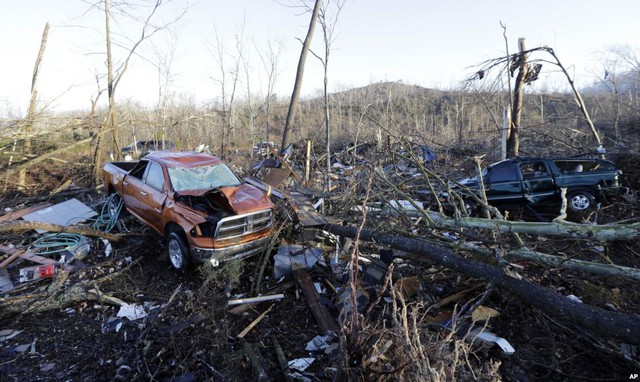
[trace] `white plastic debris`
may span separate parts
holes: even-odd
[[[329,346],[331,341],[335,335],[329,334],[324,336],[319,335],[315,337],[306,345],[305,350],[310,351],[320,351],[325,350]]]
[[[101,238],[101,240],[104,244],[105,248],[104,255],[105,253],[105,257],[109,257],[112,251],[112,247],[110,242],[107,239]]]
[[[131,304],[125,304],[120,307],[120,309],[117,314],[117,317],[124,317],[130,320],[130,321],[134,321],[143,318],[147,316],[147,313],[143,307],[139,305]]]
[[[274,273],[276,280],[291,273],[293,264],[301,265],[307,269],[311,269],[319,261],[323,260],[323,256],[324,252],[320,249],[315,247],[305,248],[299,245],[281,245],[278,249],[278,251],[274,257]]]
[[[391,200],[386,203],[383,210],[390,215],[395,216],[399,214],[418,217],[421,215],[420,210],[424,210],[424,205],[422,202],[416,201],[404,200]]]
[[[0,342],[2,342],[10,339],[13,338],[22,332],[22,330],[5,329],[0,331]]]
[[[315,358],[308,357],[310,358],[300,358],[289,361],[288,364],[289,369],[292,369],[300,371],[305,371],[315,360]]]
[[[477,339],[484,342],[492,343],[497,345],[507,354],[514,354],[515,350],[505,338],[499,337],[492,333],[487,331],[483,331],[479,328],[472,330],[467,337],[473,340]]]
[[[583,303],[583,301],[578,297],[572,294],[571,295],[567,295],[566,298],[574,302],[581,303]]]
[[[444,236],[452,240],[457,240],[459,239],[458,236],[452,233],[446,231],[441,234]]]

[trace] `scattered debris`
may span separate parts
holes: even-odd
[[[15,337],[21,333],[23,332],[23,330],[3,329],[4,330],[0,330],[0,342],[5,342],[3,341],[9,340]]]
[[[14,287],[13,283],[6,269],[2,268],[0,270],[0,293],[4,293],[9,291],[13,289]]]
[[[268,295],[256,297],[248,298],[242,298],[229,300],[228,303],[229,306],[245,304],[252,304],[260,302],[275,300],[283,299],[285,294],[276,294],[274,295]]]
[[[323,351],[326,354],[330,354],[338,348],[339,344],[337,343],[329,343],[335,338],[335,334],[331,333],[323,336],[319,335],[315,337],[310,341],[307,344],[305,348],[306,351],[315,352]]]
[[[53,278],[58,270],[59,268],[52,264],[51,265],[47,265],[31,267],[22,268],[20,271],[19,282],[23,282],[32,281],[39,279],[48,278]]]
[[[288,364],[289,369],[292,369],[297,370],[302,372],[306,370],[315,360],[315,358],[307,357],[305,358],[300,358],[289,361]]]
[[[319,327],[322,333],[332,332],[336,333],[338,332],[338,328],[333,318],[329,313],[326,307],[321,304],[319,296],[313,284],[309,275],[305,269],[298,268],[293,270],[293,275],[304,294],[307,299],[308,304]]]
[[[274,256],[274,274],[276,279],[280,279],[285,276],[291,275],[294,266],[301,266],[307,269],[313,268],[317,262],[324,262],[324,253],[321,249],[313,247],[304,247],[300,245],[280,245],[277,252]]]
[[[121,305],[120,309],[117,314],[117,317],[123,317],[133,321],[146,317],[148,314],[142,306],[134,304],[129,304],[125,303]]]
[[[270,306],[270,307],[254,320],[241,332],[238,334],[237,338],[241,338],[245,337],[248,332],[254,327],[270,312],[273,307],[273,305]]]
[[[506,339],[497,336],[491,332],[485,331],[481,328],[477,328],[469,332],[467,338],[472,341],[478,340],[492,344],[498,345],[506,354],[514,354],[515,350]]]

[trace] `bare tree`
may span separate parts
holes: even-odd
[[[335,41],[335,30],[339,15],[346,0],[338,0],[334,2],[327,0],[321,7],[319,12],[318,19],[323,33],[324,55],[320,56],[312,51],[312,54],[321,61],[324,73],[323,80],[323,95],[324,117],[326,145],[326,162],[325,191],[330,191],[331,187],[330,177],[331,165],[331,135],[330,112],[328,85],[328,69],[332,43]]]
[[[119,160],[119,134],[115,96],[117,88],[128,68],[131,60],[142,43],[164,29],[180,20],[186,14],[187,8],[171,21],[161,25],[156,25],[152,22],[159,8],[171,1],[159,0],[154,0],[146,16],[140,21],[142,25],[139,37],[135,40],[131,40],[123,63],[114,69],[113,47],[111,22],[112,18],[112,12],[116,11],[119,15],[129,17],[137,21],[139,20],[131,13],[131,9],[136,7],[136,5],[128,2],[112,2],[109,0],[104,0],[105,26],[106,45],[107,55],[107,92],[109,100],[109,116],[108,121],[109,129],[112,133],[112,141],[115,158]],[[124,42],[117,45],[122,46]]]
[[[218,65],[219,73],[218,77],[210,77],[220,86],[221,96],[221,108],[220,112],[223,120],[223,125],[221,130],[220,149],[220,157],[225,159],[229,135],[235,126],[233,121],[234,101],[239,78],[240,66],[242,61],[241,50],[237,50],[235,55],[227,52],[221,39],[220,33],[215,29],[216,42],[210,49],[214,59]],[[241,36],[244,32],[244,22],[237,34]],[[228,70],[227,62],[232,67]],[[237,41],[243,38],[236,36]]]
[[[49,25],[48,21],[45,25],[42,36],[41,43],[34,67],[31,86],[31,96],[26,119],[24,124],[25,130],[25,135],[23,143],[23,155],[27,155],[31,153],[31,148],[32,144],[31,139],[31,135],[33,132],[33,127],[36,115],[37,95],[37,87],[36,87],[40,66],[43,59],[48,37],[49,29]],[[18,180],[18,190],[24,190],[26,185],[26,168],[21,170],[20,169]]]
[[[172,98],[171,87],[174,77],[172,70],[176,59],[177,51],[181,28],[177,23],[167,29],[168,38],[163,47],[156,43],[152,43],[158,74],[158,91],[157,120],[162,129],[161,141],[166,141],[166,133],[168,114],[168,109],[171,98]]]
[[[597,151],[601,152],[603,150],[600,136],[592,121],[584,101],[577,89],[573,80],[553,49],[547,46],[524,50],[524,42],[521,38],[521,49],[519,53],[486,61],[480,67],[468,80],[474,80],[487,78],[490,71],[496,68],[508,68],[511,75],[518,69],[518,77],[521,77],[521,84],[516,84],[515,94],[513,104],[513,110],[517,112],[522,110],[517,104],[522,101],[516,99],[517,94],[523,95],[522,91],[518,91],[518,86],[531,83],[537,80],[541,70],[543,63],[553,65],[560,69],[567,81],[573,93],[574,99],[590,129],[597,145]],[[519,148],[517,142],[519,133],[512,131],[510,135],[510,156],[518,155]],[[530,55],[538,52],[546,53],[551,56],[553,60],[547,60],[542,58],[530,59]],[[514,111],[512,129],[515,125],[516,116]],[[523,67],[523,62],[526,63]]]
[[[285,48],[284,42],[280,40],[267,41],[267,46],[262,50],[258,49],[263,68],[267,75],[267,93],[265,99],[265,140],[269,143],[271,131],[270,126],[271,109],[274,96],[274,91],[280,71],[280,58]]]
[[[513,56],[510,70],[511,76],[516,69],[518,72],[516,79],[511,114],[511,127],[509,130],[507,146],[507,157],[515,157],[519,155],[519,148],[520,142],[519,137],[519,133],[521,121],[522,109],[524,94],[524,86],[528,71],[528,55],[525,48],[524,38],[518,39],[519,53]]]
[[[302,84],[306,59],[313,36],[316,22],[318,18],[319,11],[323,0],[315,0],[315,5],[313,9],[311,18],[306,37],[303,44],[298,64],[295,82],[290,102],[282,138],[281,151],[283,151],[290,144],[291,136],[291,130],[297,107],[298,100]]]

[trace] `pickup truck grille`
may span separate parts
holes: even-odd
[[[216,230],[215,235],[216,239],[226,239],[241,236],[250,233],[260,231],[272,225],[272,210],[265,210],[249,214],[232,216],[219,220]]]

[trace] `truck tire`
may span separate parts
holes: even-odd
[[[582,212],[593,208],[595,203],[595,199],[593,195],[589,192],[580,190],[581,191],[574,191],[568,194],[567,201],[569,209],[575,212]]]
[[[172,267],[180,272],[184,272],[187,268],[189,260],[189,250],[188,245],[180,234],[175,231],[171,231],[167,237],[167,252],[169,261]]]

